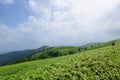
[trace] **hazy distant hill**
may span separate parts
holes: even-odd
[[[30,61],[34,60],[43,59],[55,57],[63,56],[77,53],[78,51],[79,53],[79,47],[71,46],[61,46],[57,47],[52,47],[46,50],[40,51],[28,57],[24,58],[21,59],[16,61],[17,63],[22,62]],[[45,47],[40,47],[43,48]]]
[[[0,55],[0,65],[12,63],[16,63],[29,61],[33,60],[44,59],[53,57],[57,57],[66,55],[73,54],[78,52],[82,52],[88,50],[95,49],[103,47],[111,46],[113,43],[118,45],[119,43],[120,45],[120,39],[116,39],[118,40],[108,41],[110,42],[98,43],[90,43],[83,45],[79,47],[71,46],[66,46],[52,47],[45,45],[47,46],[43,46],[37,49],[30,50],[18,51],[11,52],[6,54]]]
[[[36,49],[27,50],[19,51],[10,52],[5,54],[1,54],[0,57],[0,65],[7,64],[14,62],[19,59],[27,57],[35,53],[46,50],[47,49],[51,47],[48,46],[43,46],[43,47]]]
[[[96,47],[100,45],[101,44],[103,43],[101,42],[98,42],[94,43],[89,43],[81,46],[81,48],[83,48],[88,47],[86,48]]]
[[[24,51],[18,51],[10,52],[6,54],[2,55],[0,55],[0,66],[1,64],[5,64],[8,63],[6,64],[16,61],[18,59],[26,57],[34,53],[36,51],[32,50],[26,50]]]
[[[103,47],[112,46],[113,43],[117,45],[119,45],[120,43],[120,39],[115,39],[117,40],[114,40],[106,42],[102,42],[90,43],[80,46],[81,48],[94,49]]]
[[[40,48],[40,50],[43,49],[42,51],[39,51],[39,48],[37,53],[36,51],[36,53],[24,58],[19,59],[14,63],[17,63],[29,61],[43,59],[55,57],[63,56],[77,53],[80,52],[78,53],[85,51],[95,49],[104,47],[108,46],[112,46],[113,41],[115,44],[119,44],[120,42],[119,38],[118,40],[115,40],[107,42],[102,42],[104,43],[100,42],[94,43],[90,43],[83,45],[79,47],[71,46],[62,46],[54,47],[44,46]],[[45,47],[46,50],[44,50]]]

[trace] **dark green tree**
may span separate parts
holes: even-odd
[[[112,46],[116,45],[115,44],[115,42],[112,42]]]
[[[83,48],[86,50],[87,50],[87,47]]]
[[[60,56],[59,52],[58,51],[54,52],[55,51],[51,51],[47,54],[51,57],[55,57]]]
[[[72,51],[70,51],[69,54],[74,54],[74,52]]]
[[[57,51],[55,52],[53,52],[52,57],[58,57],[59,56],[59,52]]]
[[[93,45],[90,46],[93,48]]]
[[[79,48],[78,51],[81,51],[81,48]]]

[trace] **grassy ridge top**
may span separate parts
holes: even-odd
[[[116,45],[120,45],[120,39],[116,39],[118,40],[114,40],[107,42],[102,43],[97,47],[104,47],[111,46],[114,42],[115,44]]]
[[[119,80],[120,78],[120,45],[116,44],[118,45],[112,46],[110,46],[97,49],[83,52],[81,53],[65,56],[56,58],[52,58],[43,60],[39,60],[28,62],[12,65],[11,65],[0,67],[0,79],[5,80],[5,79],[12,80],[42,80],[59,79],[63,80],[65,79],[69,79],[74,80],[79,79],[84,80],[82,79],[93,80],[98,80],[102,79],[113,80]]]
[[[37,53],[31,56],[34,59],[41,56],[40,55],[47,55],[47,57],[52,57],[53,56],[53,57],[57,57],[58,56],[68,55],[71,52],[71,54],[78,52],[78,47],[73,47],[73,46],[61,46],[61,47],[55,47],[49,50],[43,51],[43,52]],[[53,53],[57,53],[53,55]],[[72,52],[71,52],[72,51]]]
[[[79,47],[71,46],[59,46],[57,47],[52,47],[43,51],[35,53],[32,55],[31,55],[28,57],[17,60],[15,63],[18,63],[23,62],[36,60],[49,58],[56,57],[58,57],[67,55],[74,54],[74,53],[79,52]]]
[[[19,63],[24,62],[36,60],[49,58],[56,57],[64,56],[67,55],[74,54],[78,52],[81,52],[94,49],[105,47],[110,46],[113,44],[113,41],[115,45],[119,45],[120,44],[120,40],[118,39],[119,40],[108,41],[110,42],[99,43],[101,42],[94,43],[90,43],[83,45],[79,47],[71,46],[64,46],[52,47],[47,49],[40,52],[38,50],[38,52],[34,54],[29,56],[30,57],[21,58],[23,59],[19,59],[14,63]],[[43,49],[47,47],[46,46],[44,47],[43,48]]]

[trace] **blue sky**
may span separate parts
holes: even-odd
[[[0,23],[5,24],[12,28],[16,27],[20,24],[26,21],[27,21],[27,17],[31,15],[32,13],[31,14],[30,10],[28,10],[25,6],[25,1],[24,0],[20,0],[18,3],[18,0],[16,1],[12,4],[7,3],[7,4],[1,2],[0,5],[0,11],[1,9],[0,16]]]
[[[115,39],[120,38],[120,1],[118,0],[0,0],[0,52],[4,51],[8,51],[21,50],[28,49],[37,48],[44,45],[59,46],[66,45],[77,45],[77,46],[85,43],[96,42],[107,41]]]

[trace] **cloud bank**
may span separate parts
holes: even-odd
[[[13,4],[15,0],[0,0],[0,2],[1,2],[6,5],[9,4]]]
[[[0,24],[0,46],[1,50],[6,50],[4,49],[10,50],[21,49],[30,48],[34,48],[39,47],[43,45],[51,45],[55,46],[64,45],[79,45],[83,43],[91,42],[104,41],[120,38],[120,14],[119,16],[120,10],[120,1],[118,0],[29,0],[27,1],[26,2],[27,8],[32,12],[32,16],[28,16],[28,21],[25,22],[18,25],[20,26],[17,27],[12,29],[7,26],[4,25],[6,24]]]

